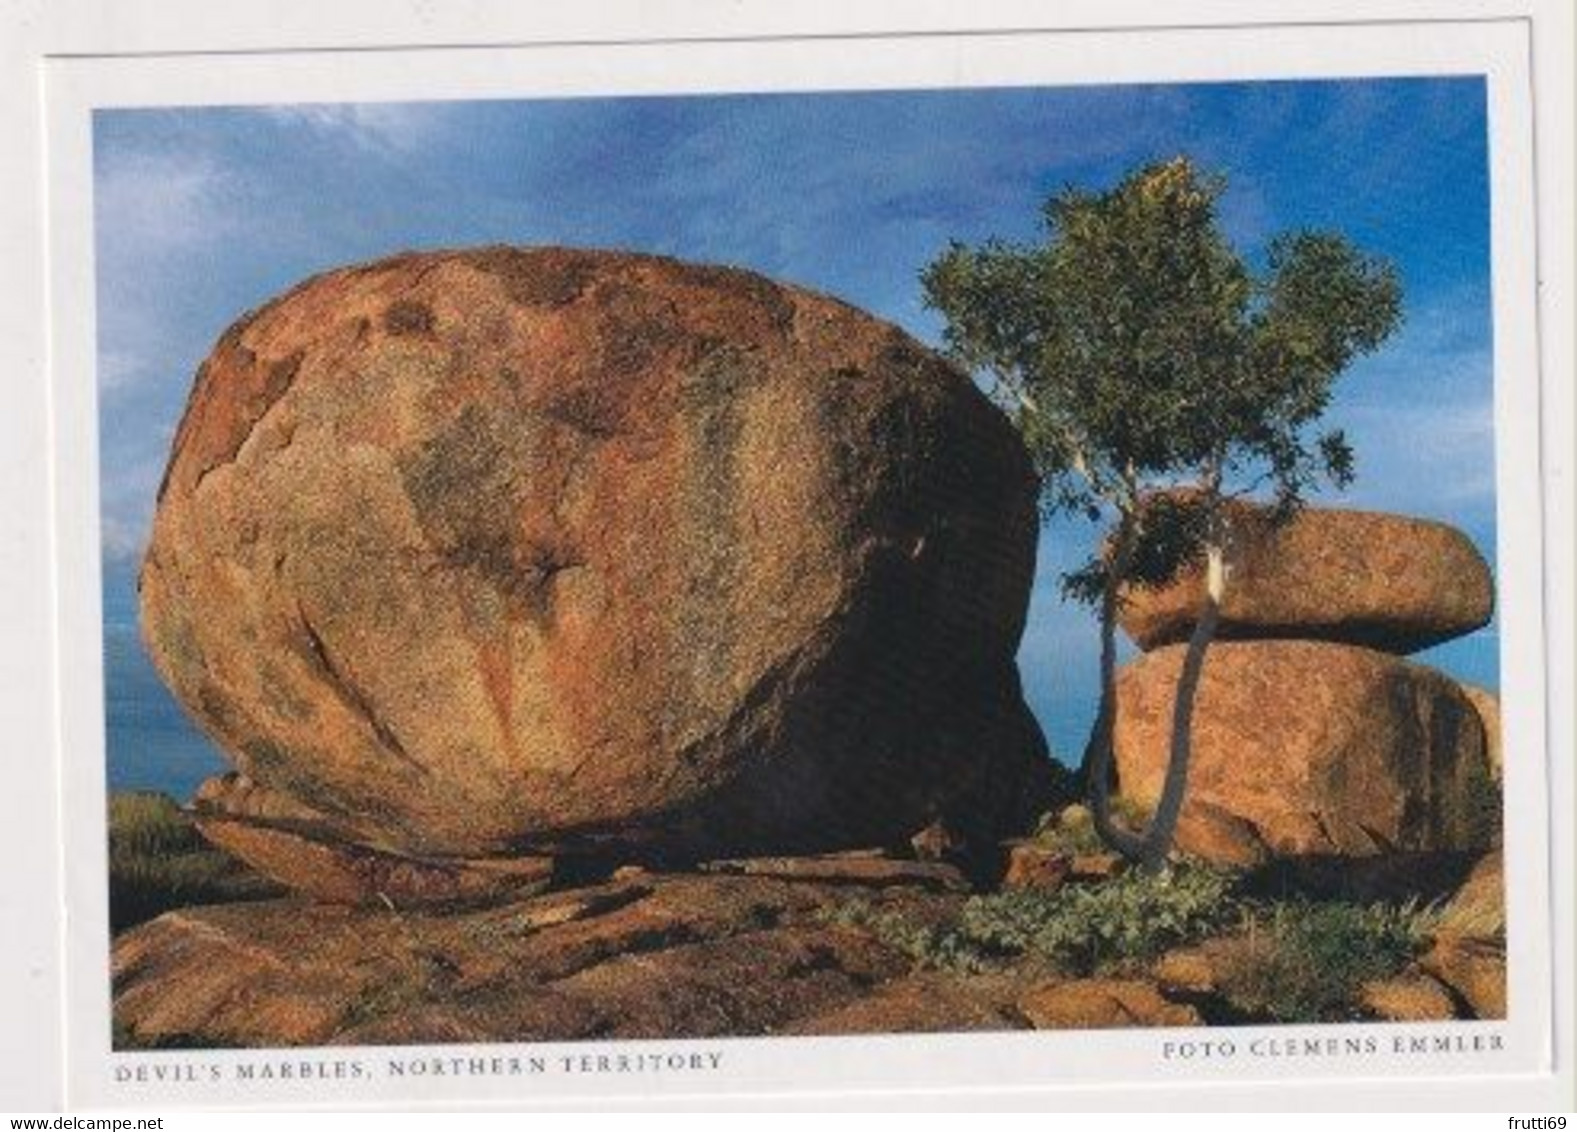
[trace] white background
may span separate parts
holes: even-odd
[[[0,127],[19,160],[3,172],[0,267],[7,275],[0,311],[0,498],[7,521],[1,544],[0,750],[6,755],[0,826],[9,867],[0,895],[6,962],[0,970],[0,1109],[44,1109],[63,1105],[68,1036],[81,1103],[101,1093],[107,1040],[102,832],[102,718],[98,704],[91,330],[85,107],[100,101],[154,103],[519,94],[539,90],[668,90],[703,81],[712,89],[1043,82],[1489,71],[1495,181],[1496,360],[1501,499],[1508,750],[1549,751],[1548,777],[1537,763],[1510,770],[1514,1016],[1518,1054],[1504,1062],[1354,1062],[1367,1080],[1297,1084],[1287,1063],[1237,1061],[1223,1074],[1163,1072],[1156,1035],[992,1035],[976,1038],[725,1042],[735,1073],[708,1086],[776,1093],[795,1087],[932,1089],[1061,1082],[1038,1100],[1063,1107],[1491,1107],[1519,1111],[1572,1104],[1572,497],[1571,12],[1568,2],[1257,3],[1252,18],[1304,25],[1277,31],[1059,37],[1007,43],[984,37],[620,49],[617,63],[593,46],[532,51],[529,87],[515,52],[313,54],[99,60],[59,56],[379,46],[521,44],[752,36],[1241,22],[1251,10],[1243,3],[959,4],[844,3],[835,5],[689,4],[657,14],[655,7],[605,3],[597,15],[479,3],[274,4],[221,15],[196,4],[45,5],[39,0],[5,8]],[[1384,26],[1313,27],[1342,19],[1525,16],[1535,23],[1489,23],[1461,32]],[[465,1088],[498,1104],[525,1098],[517,1081]],[[1538,95],[1530,104],[1522,55],[1531,32]],[[1558,978],[1545,979],[1552,890]],[[1554,1050],[1541,1041],[1548,1000],[1559,1006]],[[1534,161],[1538,170],[1538,295],[1534,291]],[[180,1094],[144,1091],[139,1103],[171,1108]],[[1552,809],[1559,820],[1547,846],[1538,816]],[[1472,1084],[1461,1072],[1524,1071]],[[1128,1076],[1146,1089],[1085,1087]],[[1548,557],[1538,560],[1542,520]],[[216,1103],[193,1091],[184,1103]],[[319,1100],[353,1097],[329,1088]]]

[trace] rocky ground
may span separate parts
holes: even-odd
[[[421,910],[322,903],[297,896],[182,908],[119,935],[113,957],[116,1035],[119,1048],[293,1046],[1165,1026],[1265,1022],[1502,1017],[1505,1003],[1499,854],[1492,854],[1428,912],[1404,901],[1288,898],[1254,893],[1267,879],[1184,863],[1159,880],[1132,874],[1065,826],[1010,849],[999,883],[977,892],[955,864],[871,853],[716,862],[662,874],[633,866],[487,907]]]

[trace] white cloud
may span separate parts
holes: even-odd
[[[387,103],[324,104],[269,105],[258,109],[266,118],[280,125],[306,128],[319,134],[347,140],[364,150],[389,154],[407,153],[416,150],[438,130],[441,124],[442,108],[431,104]]]
[[[1346,428],[1357,457],[1355,486],[1339,502],[1461,522],[1492,520],[1496,495],[1495,460],[1494,363],[1488,343],[1488,293],[1480,288],[1467,288],[1438,296],[1409,310],[1406,323],[1397,340],[1342,381],[1347,394],[1329,416],[1330,423]]]
[[[95,205],[100,251],[112,267],[178,251],[212,239],[218,226],[234,215],[236,186],[217,162],[199,151],[116,150],[105,162],[97,177]]]
[[[117,515],[106,513],[101,520],[101,545],[104,558],[112,562],[134,562],[141,557],[149,530],[147,522],[130,521]]]
[[[97,363],[97,383],[101,394],[119,391],[135,385],[147,372],[146,364],[138,352],[127,349],[104,349],[99,352]]]
[[[1492,515],[1496,493],[1494,415],[1488,391],[1481,397],[1463,397],[1352,409],[1341,417],[1357,455],[1357,480],[1345,500],[1360,505],[1447,519],[1459,514]]]

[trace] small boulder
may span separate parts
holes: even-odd
[[[1030,889],[1045,892],[1057,891],[1066,882],[1072,870],[1073,860],[1068,854],[1029,842],[1009,845],[1006,870],[999,885],[1005,889]]]
[[[1448,931],[1437,933],[1433,947],[1419,962],[1420,968],[1438,980],[1463,1000],[1476,1019],[1505,1019],[1507,1007],[1507,979],[1506,954],[1503,945],[1476,939]]]
[[[1219,981],[1216,966],[1210,953],[1201,946],[1171,950],[1156,961],[1150,972],[1160,988],[1167,992],[1194,995],[1212,994],[1216,991]]]
[[[1231,572],[1217,632],[1221,639],[1319,639],[1358,645],[1396,654],[1408,654],[1469,633],[1488,623],[1494,608],[1493,580],[1484,559],[1463,532],[1437,522],[1396,515],[1337,509],[1307,508],[1282,525],[1271,524],[1264,510],[1242,505],[1235,509],[1236,535],[1229,558]],[[1186,569],[1169,584],[1158,588],[1132,587],[1125,592],[1119,623],[1144,651],[1187,640],[1203,606],[1205,587],[1199,567]]]
[[[1068,879],[1076,883],[1096,883],[1116,878],[1124,873],[1128,867],[1128,861],[1119,854],[1111,852],[1076,853],[1070,860]]]
[[[1085,979],[1042,986],[1021,997],[1017,1004],[1020,1012],[1038,1030],[1161,1027],[1184,1027],[1201,1025],[1201,1017],[1192,1006],[1167,1001],[1152,983],[1134,980]]]
[[[1371,981],[1359,989],[1358,1004],[1382,1020],[1400,1022],[1420,1022],[1452,1020],[1458,1016],[1456,1006],[1450,994],[1437,979],[1423,973],[1410,973],[1383,980]]]
[[[1455,936],[1482,941],[1504,941],[1506,927],[1505,864],[1503,851],[1497,849],[1481,858],[1440,913],[1440,929]]]
[[[909,845],[916,859],[923,861],[956,861],[967,857],[970,848],[967,839],[945,822],[938,820],[931,823],[910,838]]]
[[[1177,839],[1179,849],[1226,864],[1256,865],[1278,857],[1365,857],[1403,852],[1450,852],[1488,848],[1498,833],[1498,793],[1491,782],[1477,715],[1455,682],[1437,672],[1372,650],[1323,642],[1260,641],[1214,643],[1206,655],[1194,708],[1192,752]],[[1150,652],[1119,673],[1115,752],[1122,794],[1141,808],[1152,809],[1159,798],[1168,760],[1174,702],[1185,645]]]

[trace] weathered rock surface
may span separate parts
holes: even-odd
[[[406,856],[378,851],[338,840],[330,823],[287,797],[261,787],[234,773],[205,781],[194,800],[193,818],[204,838],[290,888],[319,900],[350,904],[378,902],[399,908],[483,902],[508,895],[525,895],[545,889],[554,877],[553,859],[526,856],[473,859]]]
[[[920,923],[957,916],[963,896],[920,888],[873,885],[852,897],[847,885],[742,875],[649,874],[634,882],[612,882],[441,914],[285,900],[171,912],[118,937],[113,954],[114,1008],[119,1048],[552,1041],[598,1038],[647,1038],[1195,1025],[1201,1020],[1193,1007],[1171,1001],[1144,979],[1067,979],[1048,983],[1045,969],[1032,965],[976,973],[917,969],[912,958],[866,929],[843,924],[833,913],[853,898],[875,913]]]
[[[117,1048],[498,1042],[796,1034],[846,1034],[1244,1024],[1270,1020],[1265,973],[1282,960],[1270,935],[1234,925],[1151,959],[1125,961],[1111,970],[1059,969],[1034,949],[982,952],[938,945],[983,914],[975,898],[935,885],[789,871],[776,874],[620,870],[617,879],[534,895],[506,895],[487,907],[401,908],[378,903],[356,907],[291,899],[177,910],[116,937],[112,961]],[[1419,962],[1351,989],[1346,1016],[1414,1019],[1504,1015],[1504,946],[1443,928]],[[1027,898],[1019,892],[987,918]],[[1037,897],[1056,902],[1070,893],[1042,892]],[[1322,977],[1343,977],[1336,959]]]
[[[1030,842],[1009,846],[1006,870],[1001,879],[1001,887],[1007,889],[1030,889],[1045,892],[1054,892],[1068,880],[1073,870],[1073,857],[1059,850]]]
[[[1504,941],[1506,925],[1505,864],[1503,851],[1498,849],[1483,856],[1473,867],[1466,879],[1441,910],[1440,927],[1443,932],[1464,938],[1482,941]]]
[[[818,881],[829,884],[856,884],[864,886],[915,885],[926,888],[962,892],[970,888],[966,878],[956,867],[939,861],[906,861],[862,854],[834,855],[806,857],[778,857],[737,859],[708,862],[701,866],[704,872]]]
[[[1024,621],[1036,540],[1035,476],[1011,426],[962,376],[894,328],[832,300],[739,271],[608,252],[497,249],[409,255],[320,275],[234,324],[202,366],[173,447],[140,585],[145,638],[165,682],[247,778],[299,805],[336,838],[404,858],[519,856],[633,842],[710,855],[811,851],[896,842],[939,816],[962,815],[989,836],[1037,809],[1046,779],[1043,739],[1022,701],[1012,660]]]
[[[932,972],[919,972],[883,983],[871,993],[823,1013],[814,1014],[791,1023],[782,1031],[789,1034],[814,1035],[963,1032],[1023,1029],[1028,1025],[1015,1004],[1015,996],[1023,990],[1019,980],[1004,976],[962,976]]]
[[[1324,639],[1404,655],[1471,632],[1489,622],[1494,606],[1493,580],[1485,561],[1466,535],[1442,523],[1396,515],[1309,507],[1281,526],[1269,524],[1263,512],[1244,507],[1238,509],[1238,536],[1218,630],[1220,639]],[[1205,589],[1199,569],[1192,569],[1162,588],[1130,588],[1119,616],[1122,627],[1142,649],[1149,650],[1186,640],[1201,610]]]
[[[1389,1021],[1414,1022],[1452,1020],[1458,1016],[1457,1007],[1451,995],[1440,982],[1428,974],[1414,972],[1365,984],[1361,989],[1359,1003],[1378,1018]]]
[[[1202,1019],[1193,1007],[1165,999],[1154,984],[1139,980],[1086,979],[1045,985],[1019,999],[1018,1008],[1036,1029],[1089,1029],[1198,1026]]]
[[[1163,992],[1197,996],[1223,993],[1243,970],[1264,964],[1264,941],[1251,935],[1229,934],[1206,939],[1191,945],[1173,949],[1160,956],[1149,969],[1148,975]]]
[[[1462,1000],[1471,1016],[1480,1019],[1504,1019],[1507,1015],[1507,970],[1505,945],[1447,932],[1441,932],[1436,938],[1433,948],[1418,962],[1421,969],[1438,980]]]
[[[1499,698],[1492,692],[1472,684],[1461,684],[1462,690],[1474,707],[1484,728],[1486,752],[1494,779],[1498,782],[1502,781],[1503,765],[1502,721]]]
[[[124,1042],[134,1045],[274,1045],[552,1040],[592,1037],[662,1037],[775,1033],[798,1020],[826,1017],[865,998],[874,985],[909,975],[910,961],[864,933],[830,923],[824,912],[846,899],[843,890],[809,882],[738,876],[670,876],[507,902],[485,910],[431,915],[288,900],[185,910],[165,915],[118,938],[113,959],[116,1019]],[[901,909],[921,894],[913,889],[877,889],[871,894],[884,908]],[[924,894],[931,907],[958,897]]]
[[[1177,834],[1178,847],[1211,860],[1251,866],[1278,857],[1362,857],[1403,852],[1464,851],[1489,847],[1498,826],[1498,795],[1491,781],[1477,715],[1454,681],[1429,669],[1371,650],[1318,641],[1218,642],[1207,653],[1195,707],[1189,781]],[[1114,748],[1122,794],[1142,807],[1153,807],[1160,794],[1168,756],[1172,711],[1185,646],[1173,646],[1147,654],[1120,672]]]
[[[1107,852],[1075,854],[1070,861],[1069,879],[1074,882],[1085,883],[1105,881],[1121,875],[1128,870],[1128,862],[1118,854]]]

